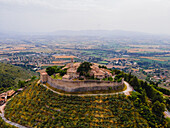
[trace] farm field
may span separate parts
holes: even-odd
[[[133,103],[123,95],[105,96],[88,97],[66,96],[61,96],[53,93],[40,85],[35,85],[29,87],[23,92],[17,96],[9,102],[6,108],[6,117],[10,120],[21,124],[26,126],[33,127],[75,127],[73,126],[80,127],[135,127],[139,127],[139,126],[144,128],[148,127],[147,121],[141,117],[133,105]]]
[[[61,56],[54,55],[55,58],[76,58],[76,56],[69,56],[59,55]]]
[[[170,60],[170,57],[143,57],[141,56],[140,58],[150,59],[151,60],[162,61],[166,61]]]

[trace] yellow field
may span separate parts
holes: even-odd
[[[113,66],[114,68],[118,68],[123,69],[127,67],[125,66]]]
[[[170,52],[166,50],[154,49],[147,49],[149,48],[143,49],[137,48],[134,48],[126,50],[131,53],[142,52]]]
[[[64,64],[60,63],[57,63],[53,64],[41,64],[41,66],[64,66]]]
[[[143,70],[146,72],[153,72],[153,70],[151,69],[147,69],[149,70]]]
[[[150,57],[142,57],[142,56],[139,58],[143,58],[152,60],[163,61],[169,61],[167,60],[158,58]]]
[[[53,55],[53,57],[58,58],[78,58],[75,56],[59,56]]]
[[[57,51],[74,51],[71,49],[54,49]]]
[[[128,58],[111,58],[113,59],[109,59],[113,61],[114,60],[118,61],[119,60],[128,60]]]
[[[66,63],[71,61],[52,61],[52,63],[53,63],[61,64]]]

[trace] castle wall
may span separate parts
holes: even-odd
[[[66,80],[53,79],[49,76],[48,75],[47,83],[51,85],[52,87],[63,90],[69,92],[82,92],[87,91],[104,90],[109,90],[109,88],[112,88],[114,90],[122,90],[124,87],[123,81],[120,83],[107,81],[91,80],[82,81]]]

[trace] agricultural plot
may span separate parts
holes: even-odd
[[[59,127],[105,127],[109,128],[110,127],[114,128],[119,127],[124,127],[128,128],[132,127],[134,128],[136,127],[147,128],[148,124],[146,120],[142,118],[135,108],[132,102],[124,95],[104,96],[86,97],[68,96],[64,96],[55,94],[49,90],[40,85],[32,85],[27,88],[24,92],[15,97],[7,104],[5,116],[10,120],[26,126],[33,127],[54,127],[52,128]]]

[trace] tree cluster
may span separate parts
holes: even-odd
[[[91,67],[89,66],[93,65],[89,62],[85,62],[81,63],[77,70],[77,71],[81,77],[82,76],[90,77],[89,72],[91,69]]]
[[[46,70],[46,71],[48,74],[50,76],[56,73],[59,73],[61,75],[59,76],[63,76],[67,73],[67,69],[64,69],[62,70],[63,67],[61,66],[51,66],[53,67],[48,67]]]

